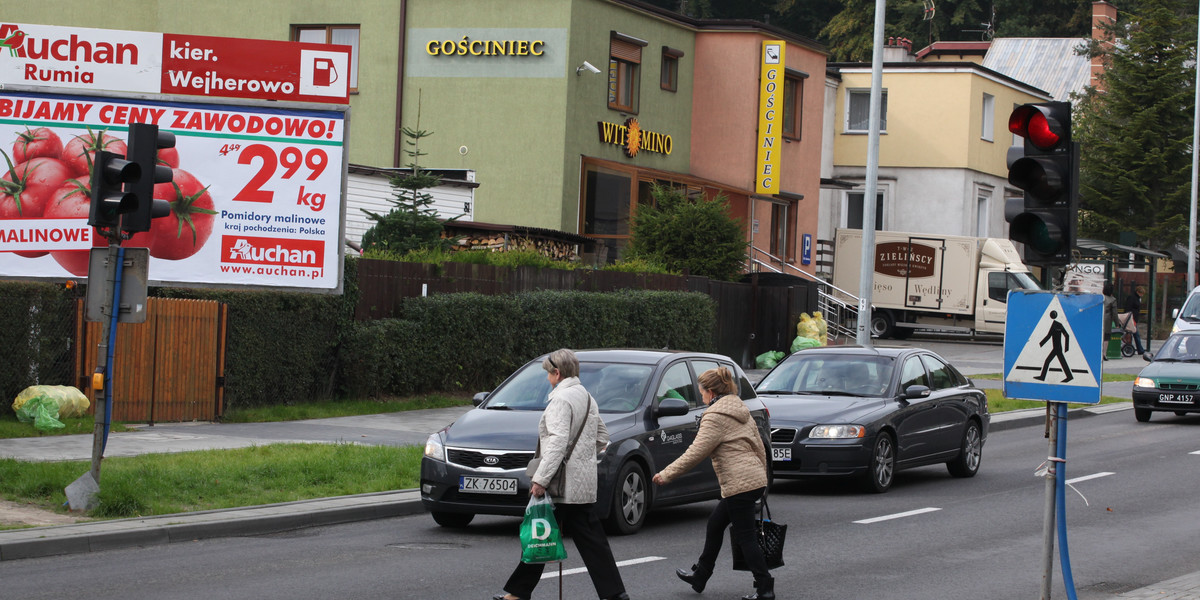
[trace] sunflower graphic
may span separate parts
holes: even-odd
[[[642,134],[640,129],[640,125],[636,119],[632,118],[628,118],[625,123],[627,134],[626,145],[624,149],[625,154],[631,158],[635,157],[638,153],[640,149]]]

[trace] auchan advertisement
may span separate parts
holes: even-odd
[[[153,93],[346,104],[349,99],[349,73],[351,46],[175,34],[9,23],[0,20],[0,84],[141,93]]]
[[[150,282],[161,285],[267,286],[340,291],[344,164],[345,108],[324,110],[321,105],[212,103],[0,90],[0,169],[0,276],[30,278],[81,278],[87,275],[89,248],[108,244],[87,225],[91,163],[97,149],[125,155],[129,124],[137,122],[151,123],[176,135],[176,148],[159,151],[159,162],[172,167],[174,182],[155,185],[154,196],[171,202],[171,215],[155,219],[150,231],[135,235],[123,244],[150,248]]]

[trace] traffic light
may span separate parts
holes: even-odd
[[[160,131],[156,125],[140,123],[133,123],[130,127],[127,158],[138,166],[141,176],[129,181],[124,190],[135,198],[132,207],[127,216],[122,220],[121,229],[129,233],[135,233],[149,230],[153,218],[170,215],[170,204],[165,200],[152,198],[155,184],[173,181],[171,167],[157,164],[157,151],[161,148],[173,148],[175,144],[175,134]]]
[[[1024,259],[1027,264],[1044,266],[1069,264],[1075,243],[1078,206],[1078,175],[1079,155],[1078,144],[1071,141],[1071,104],[1067,102],[1047,102],[1020,105],[1010,114],[1009,131],[1024,138],[1023,150],[1014,156],[1010,153],[1008,181],[1024,191],[1021,207],[1006,207],[1006,219],[1010,221],[1009,238],[1024,245]]]
[[[136,202],[134,194],[127,193],[123,189],[124,183],[141,178],[141,165],[126,160],[120,155],[104,151],[97,151],[94,156],[94,162],[90,182],[90,202],[88,224],[94,227],[116,228],[120,222],[121,215],[132,211]]]

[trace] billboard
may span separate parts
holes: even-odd
[[[9,23],[0,20],[0,84],[79,89],[83,90],[184,95],[345,104],[349,101],[350,46],[280,41]]]
[[[89,168],[95,149],[124,154],[130,123],[150,123],[176,135],[176,149],[159,152],[159,160],[173,167],[174,182],[155,186],[154,196],[172,202],[172,215],[154,220],[151,230],[134,236],[123,244],[150,248],[149,281],[154,285],[292,288],[340,293],[346,159],[347,106],[212,100],[203,102],[164,96],[121,97],[6,89],[0,91],[0,152],[4,174],[0,186],[0,277],[71,279],[87,275],[88,248],[108,244],[87,225]]]

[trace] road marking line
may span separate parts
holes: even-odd
[[[1115,474],[1112,472],[1102,472],[1090,475],[1067,480],[1065,483],[1069,484],[1073,484],[1093,479],[1109,476]]]
[[[862,524],[871,524],[884,521],[933,512],[943,510],[939,508],[929,507],[926,508],[867,519],[856,521],[853,523]]]
[[[1191,452],[1188,454],[1195,455],[1200,455],[1200,451],[1193,451],[1195,452]]]
[[[616,562],[617,567],[622,567],[637,564],[666,560],[666,557],[654,556],[645,557]],[[585,566],[580,568],[566,569],[561,572],[563,576],[588,572]],[[549,568],[541,577],[541,579],[549,579],[559,577],[559,572],[555,569],[552,573]]]

